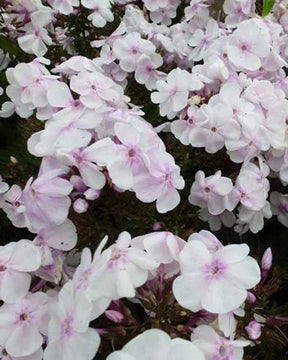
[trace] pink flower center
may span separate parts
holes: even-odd
[[[21,313],[19,317],[20,321],[26,321],[28,319],[28,315],[25,313]]]
[[[73,333],[73,320],[72,316],[67,316],[62,324],[62,337],[67,336],[71,336]]]
[[[208,193],[210,192],[210,188],[209,187],[205,187],[204,190],[207,194]]]
[[[208,279],[212,279],[216,280],[220,279],[224,275],[225,271],[227,268],[227,266],[219,260],[215,260],[210,264],[205,266],[205,271]]]
[[[218,131],[216,130],[218,129],[214,126],[215,127],[211,127],[211,131],[214,132]]]
[[[0,272],[4,272],[7,268],[5,265],[0,265]]]
[[[128,156],[131,157],[135,157],[136,153],[137,152],[133,149],[130,149],[128,152]]]

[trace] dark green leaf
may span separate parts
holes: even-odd
[[[3,35],[0,35],[0,48],[6,53],[10,53],[8,54],[13,55],[20,59],[24,59],[27,58],[27,54],[25,54],[18,45],[17,42],[15,42],[8,38]]]
[[[262,17],[268,16],[267,15],[269,14],[273,7],[275,2],[275,0],[263,0],[263,2],[262,15],[261,13]]]

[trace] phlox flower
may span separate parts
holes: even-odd
[[[247,170],[241,172],[237,178],[234,188],[228,196],[227,203],[227,209],[231,212],[239,202],[245,207],[249,210],[257,211],[263,208],[265,204],[266,199],[268,195],[267,192],[267,188],[259,181],[258,174],[252,171]]]
[[[89,109],[84,107],[79,100],[75,100],[70,106],[66,107],[55,114],[45,124],[45,129],[33,134],[28,141],[28,149],[30,153],[36,156],[41,156],[54,155],[58,149],[65,149],[65,151],[73,150],[82,147],[87,146],[91,140],[92,136],[91,132],[89,130],[94,128],[102,122],[102,116],[101,112],[97,112],[93,109]],[[59,95],[60,99],[64,97],[62,91]],[[58,105],[63,104],[62,102],[58,100]],[[51,104],[51,97],[48,98]]]
[[[241,134],[239,125],[237,121],[233,119],[232,115],[232,111],[225,105],[219,102],[213,105],[209,103],[201,106],[201,110],[206,119],[206,120],[198,124],[199,126],[194,127],[190,133],[189,138],[192,146],[199,147],[205,147],[205,150],[209,153],[214,153],[221,149],[229,139],[236,141],[238,140]]]
[[[117,122],[114,127],[115,134],[121,143],[116,145],[111,140],[107,147],[107,155],[105,159],[103,159],[106,166],[109,172],[109,175],[115,185],[124,190],[132,188],[134,183],[134,176],[141,171],[147,171],[144,161],[147,156],[146,153],[153,150],[158,152],[160,151],[164,151],[164,145],[155,132],[151,130],[138,127],[128,124]]]
[[[236,218],[233,212],[228,211],[226,210],[222,213],[218,215],[211,215],[207,208],[203,208],[198,212],[200,220],[207,221],[209,225],[209,228],[213,231],[218,231],[222,228],[222,224],[226,227],[231,228],[235,223]]]
[[[137,82],[141,84],[145,84],[146,88],[151,91],[152,90],[156,88],[156,81],[166,76],[165,73],[155,70],[163,64],[163,60],[161,56],[158,54],[153,54],[149,56],[148,56],[144,54],[142,55],[141,55],[137,63],[137,67],[135,73],[135,78]]]
[[[47,90],[50,84],[56,80],[55,76],[50,75],[49,71],[37,60],[35,60],[27,64],[25,63],[20,63],[14,68],[7,68],[6,75],[10,84],[6,89],[7,94],[16,106],[16,110],[19,115],[23,117],[28,117],[31,115],[34,108],[40,108],[48,106],[47,95]]]
[[[97,352],[100,342],[100,338],[96,330],[89,327],[90,316],[91,312],[91,304],[89,300],[83,292],[75,292],[73,281],[68,281],[62,288],[59,293],[57,301],[51,309],[50,317],[51,317],[48,327],[48,343],[44,353],[44,360],[65,360],[67,359],[92,360]]]
[[[75,247],[77,240],[77,234],[75,225],[73,224],[71,220],[67,219],[63,224],[57,225],[50,227],[42,229],[37,233],[37,235],[33,241],[34,245],[39,246],[40,250],[42,254],[42,258],[41,265],[45,266],[53,264],[53,259],[51,249],[55,249],[63,251],[68,251]]]
[[[41,264],[41,254],[37,247],[28,240],[21,240],[17,242],[12,242],[4,246],[0,246],[0,299],[8,303],[13,303],[18,301],[26,295],[29,289],[31,282],[31,276],[29,273],[37,270]]]
[[[191,0],[189,6],[185,8],[185,19],[188,21],[192,19],[195,15],[199,15],[204,17],[209,15],[208,4],[204,4],[206,3],[202,0]]]
[[[112,50],[116,58],[120,60],[120,66],[123,70],[128,72],[132,72],[136,70],[138,61],[141,55],[144,54],[148,56],[154,54],[156,49],[154,44],[148,40],[141,39],[140,34],[136,32],[132,32],[122,38],[117,39],[113,42],[113,46]]]
[[[38,11],[33,12],[31,15],[31,22],[27,24],[21,29],[25,31],[25,35],[18,37],[17,41],[22,50],[23,50],[29,54],[34,54],[37,56],[43,56],[48,50],[46,45],[52,45],[52,40],[44,26],[48,25],[52,19],[52,13],[50,8],[46,7]]]
[[[204,360],[204,355],[198,348],[189,341],[178,338],[171,339],[163,330],[157,329],[150,329],[137,336],[126,344],[121,350],[112,352],[107,358],[107,360],[121,360],[125,359],[134,360],[156,360],[160,358],[164,360],[181,360]]]
[[[8,218],[12,223],[15,227],[25,227],[25,206],[22,197],[22,192],[21,188],[17,185],[12,185],[10,189],[4,194],[3,199],[4,203],[2,204],[2,208],[3,210],[6,214]]]
[[[106,102],[114,102],[119,101],[123,93],[122,87],[118,85],[111,79],[104,75],[99,72],[90,73],[86,72],[81,72],[77,75],[72,76],[70,84],[71,89],[80,95],[80,101],[87,107],[93,109],[100,109],[106,106]]]
[[[72,186],[69,181],[68,181],[58,176],[64,172],[62,170],[56,169],[43,174],[33,181],[32,176],[28,181],[22,195],[25,206],[25,213],[26,223],[29,228],[35,230],[39,230],[46,227],[62,224],[67,218],[69,209],[71,202],[70,198],[68,196],[72,190]]]
[[[110,0],[81,0],[81,4],[85,7],[89,9],[93,10],[93,13],[88,16],[88,20],[92,21],[92,24],[96,27],[101,28],[105,26],[107,22],[112,22],[114,18],[113,12],[111,10],[111,4]]]
[[[223,9],[225,13],[227,15],[225,19],[225,24],[229,27],[235,27],[244,20],[247,19],[247,15],[253,10],[253,1],[249,0],[225,0],[223,5]]]
[[[200,90],[203,86],[200,80],[199,80],[191,74],[184,70],[177,68],[171,71],[167,76],[166,81],[158,80],[156,84],[157,92],[153,92],[151,95],[152,102],[156,104],[160,104],[160,112],[161,116],[166,116],[171,119],[180,111],[184,109],[188,105],[188,100],[189,92],[195,90]]]
[[[108,297],[114,300],[123,297],[131,297],[135,296],[135,289],[145,283],[148,277],[148,272],[158,267],[158,263],[147,253],[145,251],[131,246],[131,238],[130,234],[126,232],[122,232],[119,236],[115,244],[104,250],[99,261],[104,262],[104,263],[98,271],[93,280],[93,284],[91,286],[91,291],[104,297]]]
[[[4,202],[4,197],[3,193],[4,195],[9,189],[9,185],[2,180],[2,176],[0,174],[0,206],[1,208]]]
[[[249,251],[249,247],[245,244],[237,245],[229,245],[221,248],[213,253],[211,253],[206,245],[201,241],[196,240],[194,241],[189,241],[180,253],[179,260],[181,272],[180,276],[176,278],[173,284],[173,292],[176,299],[181,306],[195,312],[204,309],[213,313],[226,313],[235,309],[242,305],[247,296],[247,290],[255,286],[260,280],[260,270],[256,261],[248,255]]]
[[[238,321],[236,319],[234,315],[236,315],[240,317],[244,317],[245,315],[245,311],[242,307],[230,312],[218,315],[218,324],[219,330],[221,330],[225,336],[226,337],[231,338],[233,339],[235,335],[236,330]]]
[[[179,4],[179,0],[168,0],[168,3],[166,7],[162,8],[158,8],[157,10],[150,12],[150,17],[153,22],[157,24],[161,23],[167,26],[171,25],[173,19],[176,17],[177,13],[177,8]]]
[[[59,11],[61,14],[68,15],[72,13],[73,13],[74,9],[73,7],[78,7],[79,5],[79,0],[54,0],[52,4],[53,8]]]
[[[140,172],[135,176],[135,180],[133,188],[137,198],[146,203],[152,202],[156,200],[156,207],[158,212],[164,213],[173,209],[180,203],[180,196],[177,190],[178,188],[180,190],[184,188],[185,184],[183,177],[180,174],[180,168],[175,164],[175,160],[170,154],[163,152],[159,152],[158,156],[156,159],[152,150],[151,152],[146,160],[146,164],[148,168],[149,172]]]
[[[192,35],[188,43],[189,45],[193,47],[192,51],[190,52],[189,59],[193,60],[194,61],[198,61],[202,60],[204,55],[205,51],[212,41],[215,39],[219,36],[219,30],[217,22],[213,19],[209,17],[209,21],[207,23],[205,33],[202,29],[197,29]]]
[[[192,343],[196,346],[203,351],[206,360],[242,360],[244,352],[243,347],[250,345],[250,341],[239,339],[233,340],[227,339],[218,334],[211,326],[205,325],[199,325],[193,332],[191,336]]]
[[[226,208],[227,195],[232,191],[233,187],[233,183],[229,178],[221,176],[221,171],[219,170],[213,175],[206,177],[203,171],[198,171],[195,176],[195,180],[191,188],[191,192],[189,198],[189,202],[194,205],[197,205],[201,207],[207,207],[209,212],[213,215],[218,215],[222,213]]]
[[[159,9],[159,8],[163,8],[167,7],[169,1],[167,0],[154,0],[156,1],[150,0],[143,0],[143,2],[146,8],[150,11],[155,11]]]
[[[216,236],[209,231],[205,230],[202,230],[198,233],[193,233],[189,236],[188,241],[198,241],[203,242],[211,253],[213,254],[218,250],[222,248],[223,248],[223,244],[218,240]]]
[[[228,39],[227,53],[229,61],[237,68],[237,70],[255,71],[259,69],[261,65],[261,60],[269,54],[270,48],[270,38],[268,30],[262,20],[250,19],[240,23],[234,33]]]
[[[83,183],[90,188],[98,190],[102,189],[105,184],[106,180],[105,176],[101,171],[101,167],[97,165],[98,163],[102,164],[106,164],[107,160],[112,158],[116,155],[115,146],[114,142],[109,138],[104,138],[87,147],[83,149],[75,149],[69,154],[62,151],[57,151],[56,156],[63,164],[77,167],[81,176]]]
[[[270,199],[272,210],[273,215],[276,215],[279,222],[286,227],[288,227],[288,196],[287,194],[283,194],[273,191],[275,192],[271,192]]]
[[[180,140],[182,144],[187,145],[191,144],[190,143],[190,134],[192,131],[192,129],[202,122],[205,121],[205,117],[203,114],[196,105],[192,104],[191,104],[187,110],[187,119],[183,119],[175,120],[171,123],[171,131],[174,135],[176,138]]]
[[[106,235],[103,239],[94,254],[93,259],[92,257],[90,249],[86,248],[82,250],[81,258],[81,262],[77,267],[73,276],[73,280],[75,291],[85,293],[90,302],[91,302],[92,308],[90,316],[90,320],[93,320],[100,316],[107,308],[111,302],[112,298],[103,296],[98,292],[93,290],[93,284],[95,275],[101,268],[103,263],[105,267],[105,261],[103,261],[103,256],[101,259],[101,251],[107,242],[108,238]]]
[[[12,357],[17,357],[35,356],[41,351],[41,347],[44,341],[43,335],[47,333],[48,318],[47,299],[48,299],[47,295],[41,292],[34,293],[28,293],[25,297],[14,304],[5,304],[0,307],[0,344],[5,347],[6,352]]]
[[[167,278],[179,273],[179,256],[180,252],[183,248],[186,242],[177,236],[176,236],[169,232],[163,231],[154,232],[141,236],[132,239],[132,246],[138,248],[143,249],[156,261],[161,265],[157,268],[157,273],[163,274]]]
[[[0,345],[0,352],[1,360],[42,360],[43,358],[43,351],[41,347],[39,350],[38,350],[33,354],[27,356],[21,357],[13,357],[8,354],[6,349],[4,348]]]

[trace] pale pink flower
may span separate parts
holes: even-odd
[[[201,122],[205,121],[205,117],[203,114],[196,105],[192,104],[191,104],[187,110],[187,119],[183,119],[175,120],[171,123],[171,131],[174,135],[176,138],[180,140],[182,144],[187,145],[191,144],[190,143],[190,134],[193,130],[192,129],[197,127],[197,126],[201,124]]]
[[[157,270],[152,273],[158,273],[163,274],[167,278],[179,273],[179,256],[180,252],[183,248],[186,242],[177,236],[176,236],[169,232],[163,231],[155,232],[133,238],[131,243],[133,247],[136,247],[144,250],[156,261],[160,264]]]
[[[80,292],[85,293],[87,297],[91,302],[92,308],[90,316],[90,319],[93,320],[100,316],[108,307],[112,299],[111,297],[102,296],[102,292],[94,291],[93,286],[94,278],[97,273],[103,264],[105,267],[105,261],[103,261],[103,256],[101,259],[101,251],[107,242],[108,238],[106,235],[103,239],[94,254],[93,259],[91,253],[90,249],[86,248],[82,249],[81,259],[80,263],[76,269],[73,277],[73,281],[76,292]]]
[[[221,248],[212,254],[203,242],[196,240],[194,241],[189,241],[180,254],[180,263],[181,275],[174,280],[173,287],[173,293],[180,305],[194,312],[203,309],[213,313],[226,313],[235,309],[242,305],[247,296],[247,290],[255,286],[260,280],[260,270],[256,261],[248,255],[249,251],[249,247],[245,244],[237,245],[229,245]]]
[[[157,92],[151,93],[151,98],[152,102],[156,104],[160,104],[160,112],[161,116],[166,116],[171,119],[180,111],[184,109],[188,104],[188,100],[189,92],[195,90],[200,90],[203,86],[200,80],[199,80],[190,73],[184,70],[177,68],[171,71],[167,76],[166,81],[158,80],[156,84]]]
[[[0,246],[0,299],[8,303],[13,303],[18,301],[26,295],[29,289],[31,282],[31,276],[29,273],[37,270],[41,264],[41,254],[37,247],[28,240],[21,240],[17,242],[12,242],[4,246]]]
[[[47,305],[47,295],[41,292],[37,292],[35,293],[29,293],[16,304],[4,304],[0,309],[0,342],[5,348],[8,354],[14,357],[23,357],[32,355],[40,350],[44,340],[43,335],[46,335],[48,322]]]
[[[42,254],[42,265],[44,266],[53,264],[53,259],[51,249],[55,249],[63,251],[68,251],[75,247],[77,240],[77,234],[75,225],[73,224],[71,220],[67,219],[63,224],[41,229],[33,241],[34,245],[38,245]]]
[[[91,286],[91,292],[97,293],[104,297],[108,297],[113,300],[123,297],[131,297],[135,296],[135,289],[145,283],[148,278],[148,272],[158,267],[158,263],[147,253],[145,251],[131,246],[131,238],[130,234],[126,232],[122,232],[119,236],[115,244],[111,246],[102,253],[99,262],[103,261],[104,265],[98,270],[93,280],[93,284]]]
[[[73,7],[78,7],[79,5],[79,0],[54,0],[52,4],[53,8],[59,11],[61,14],[68,15],[72,13],[73,13],[74,9]]]
[[[231,109],[222,103],[219,102],[215,104],[210,102],[201,106],[201,111],[206,119],[191,130],[189,137],[190,142],[192,146],[199,147],[205,147],[205,150],[209,153],[214,153],[221,149],[225,144],[228,140],[232,140],[237,141],[241,134],[239,125],[237,121],[233,119],[233,115]]]
[[[180,190],[184,188],[185,184],[183,177],[180,174],[180,168],[175,163],[174,159],[169,153],[159,152],[158,157],[155,158],[153,150],[148,156],[147,167],[148,165],[149,172],[141,172],[135,176],[135,180],[133,188],[137,198],[146,203],[152,202],[156,200],[156,207],[159,213],[164,213],[173,209],[180,203],[180,196],[177,190],[178,188]]]
[[[120,66],[123,70],[128,72],[132,72],[136,70],[138,61],[141,55],[144,54],[149,56],[155,53],[156,48],[154,44],[148,40],[142,39],[139,33],[135,32],[131,32],[122,38],[116,39],[113,43],[113,53],[116,58],[120,60]]]
[[[199,211],[198,210],[199,218],[204,221],[208,221],[209,227],[212,231],[218,231],[222,228],[222,224],[226,227],[230,228],[235,224],[236,218],[233,212],[228,211],[226,210],[222,213],[218,215],[211,215],[207,208],[204,208]]]
[[[32,176],[28,181],[23,192],[22,196],[25,207],[25,215],[27,227],[34,230],[39,230],[46,227],[62,224],[67,218],[69,209],[71,202],[70,198],[68,196],[72,190],[72,186],[69,181],[59,177],[64,171],[56,169],[45,173],[33,181]]]
[[[92,360],[96,354],[100,343],[100,338],[96,330],[89,327],[90,316],[91,312],[91,304],[89,300],[83,292],[75,292],[74,286],[72,281],[65,284],[59,293],[57,303],[51,309],[51,319],[48,328],[48,344],[44,353],[44,360],[65,360],[74,358],[78,360]]]
[[[104,75],[99,72],[95,72],[91,73],[87,72],[81,72],[77,75],[72,76],[70,84],[71,89],[80,95],[80,101],[87,107],[93,109],[97,109],[105,108],[107,102],[118,102],[123,94],[123,90],[121,86],[117,85],[113,80]]]
[[[204,360],[204,356],[201,350],[189,341],[179,338],[175,338],[171,340],[170,336],[162,330],[158,329],[151,329],[145,331],[131,340],[120,350],[112,352],[107,358],[107,360],[121,360],[125,359],[134,360],[158,360],[159,358],[163,359],[176,359],[189,360],[193,358],[193,360]]]
[[[286,227],[288,227],[288,195],[286,194],[282,194],[278,192],[271,192],[270,199],[272,210],[273,215],[276,215],[279,222]]]
[[[206,25],[206,29],[204,33],[204,30],[198,29],[194,32],[189,40],[188,44],[192,47],[193,47],[192,51],[190,52],[189,59],[193,60],[194,61],[198,61],[202,60],[205,52],[207,48],[210,44],[214,40],[219,36],[219,28],[217,23],[213,18],[209,18],[209,20]]]
[[[38,11],[33,12],[31,15],[31,22],[25,25],[22,29],[25,33],[23,36],[18,37],[18,43],[22,50],[23,50],[29,54],[34,54],[39,57],[44,55],[48,49],[46,45],[52,45],[52,40],[44,26],[48,25],[52,19],[52,12],[50,8],[46,7]]]
[[[30,355],[22,357],[13,357],[8,354],[6,349],[4,348],[0,345],[0,352],[1,360],[42,360],[43,358],[43,352],[42,348],[41,348],[34,353]]]
[[[166,8],[168,4],[168,0],[143,0],[143,2],[146,8],[150,11],[155,11],[159,9],[160,8]]]
[[[270,38],[268,30],[262,20],[258,19],[249,19],[240,23],[234,33],[228,39],[228,44],[227,49],[229,62],[230,61],[238,70],[255,71],[259,69],[261,65],[261,59],[267,56],[270,50]]]
[[[229,195],[226,205],[228,210],[232,211],[236,206],[240,202],[243,206],[249,210],[257,211],[263,208],[265,204],[267,196],[267,191],[261,182],[259,182],[258,175],[253,172],[248,170],[241,172],[237,178],[235,185],[233,189]]]
[[[191,204],[200,206],[202,208],[207,207],[209,212],[213,215],[219,215],[226,209],[227,195],[232,191],[233,187],[233,183],[229,178],[221,176],[221,171],[219,170],[213,175],[206,177],[203,171],[198,171],[195,176],[195,180],[192,185],[189,200]]]
[[[111,4],[110,0],[81,0],[81,4],[86,8],[93,10],[92,14],[88,15],[88,20],[92,21],[92,24],[96,27],[100,28],[104,27],[107,23],[107,22],[111,22],[114,20],[114,16],[112,11],[111,10]]]
[[[79,198],[73,202],[73,209],[76,213],[81,214],[86,213],[89,207],[89,206],[88,202],[85,199]]]
[[[4,203],[2,204],[2,208],[3,210],[6,214],[8,218],[12,223],[15,227],[25,227],[25,206],[22,197],[22,192],[21,188],[17,185],[12,185],[12,187],[5,193],[3,197]]]
[[[262,328],[261,324],[254,320],[252,320],[245,328],[246,331],[248,335],[251,340],[256,340],[260,338],[262,332]]]
[[[160,54],[152,54],[148,56],[144,54],[142,55],[141,55],[137,63],[137,67],[135,73],[135,78],[138,83],[143,84],[144,84],[149,91],[154,90],[156,87],[156,81],[166,76],[165,73],[155,70],[163,64],[163,60]]]
[[[203,351],[206,360],[242,360],[244,352],[243,347],[250,345],[250,341],[239,339],[233,340],[227,339],[219,335],[211,326],[205,325],[199,325],[193,332],[191,336],[192,343],[196,346]]]

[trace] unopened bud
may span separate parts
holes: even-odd
[[[261,335],[261,323],[260,325],[257,321],[253,320],[245,328],[246,331],[248,335],[251,340],[257,340]]]
[[[108,310],[104,312],[106,313],[105,314],[108,319],[116,323],[119,323],[123,321],[124,317],[124,315],[118,311],[112,310]]]
[[[247,294],[247,302],[251,304],[254,304],[256,301],[257,300],[255,295],[252,293],[248,291]]]
[[[155,222],[157,223],[154,223],[153,227],[153,231],[157,231],[161,230],[162,226],[160,222]]]
[[[77,213],[81,214],[86,212],[89,206],[86,200],[79,198],[78,199],[74,201],[73,206],[74,211]]]
[[[263,255],[262,259],[261,264],[262,271],[268,272],[270,269],[272,265],[272,252],[270,247],[268,248],[267,248]]]
[[[87,200],[97,200],[95,199],[99,198],[101,192],[99,191],[101,190],[97,190],[90,188],[84,192],[84,195]]]
[[[14,156],[10,156],[10,162],[14,165],[18,163],[18,161]]]

